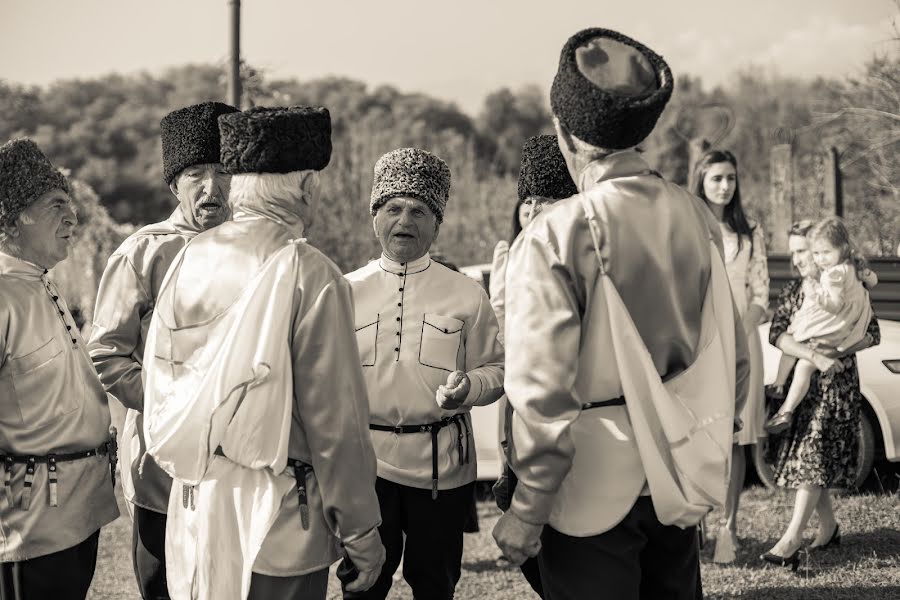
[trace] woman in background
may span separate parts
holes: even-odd
[[[740,416],[743,427],[735,436],[733,449],[732,468],[725,508],[725,522],[717,534],[714,562],[732,562],[739,546],[737,534],[737,514],[746,471],[745,446],[754,444],[765,435],[764,425],[765,419],[762,350],[757,327],[764,319],[768,304],[769,282],[764,232],[761,226],[746,217],[742,205],[736,159],[730,151],[710,149],[698,159],[693,169],[691,191],[702,199],[719,222],[723,240],[726,267],[735,303],[746,332],[750,353],[751,369],[748,397]]]

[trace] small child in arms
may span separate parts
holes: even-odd
[[[808,235],[813,258],[820,271],[820,281],[804,281],[804,296],[802,304],[795,314],[788,332],[799,342],[805,342],[816,352],[831,350],[842,352],[863,340],[872,314],[871,302],[866,288],[872,288],[877,282],[877,276],[866,266],[866,262],[853,246],[847,228],[839,217],[829,217],[816,224]],[[765,428],[771,433],[781,432],[790,426],[794,410],[807,394],[812,376],[818,368],[811,360],[793,358],[783,354],[780,361],[777,377],[773,389],[775,398],[782,396],[785,384],[795,363],[794,376],[784,402],[775,415],[767,421]]]

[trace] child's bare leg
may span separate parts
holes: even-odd
[[[773,385],[783,387],[786,383],[792,370],[799,359],[796,358],[782,352],[779,362],[776,378]]]
[[[803,359],[797,361],[796,367],[794,371],[794,376],[787,394],[785,401],[777,412],[783,414],[793,412],[807,394],[810,384],[811,377],[817,370],[816,366],[811,362]]]

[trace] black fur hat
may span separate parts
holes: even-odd
[[[673,87],[672,73],[663,58],[639,42],[612,30],[592,28],[581,31],[570,38],[562,49],[558,69],[551,88],[551,105],[554,114],[570,133],[591,145],[607,149],[624,149],[638,144],[650,134],[672,93]]]
[[[205,102],[176,110],[166,115],[160,123],[163,156],[164,178],[167,183],[171,183],[180,172],[187,167],[196,164],[219,163],[220,147],[218,117],[224,114],[239,112],[237,108],[220,102]]]
[[[0,148],[0,225],[12,225],[23,209],[49,191],[56,189],[69,193],[70,187],[67,178],[52,165],[33,140],[26,138],[10,140]]]
[[[322,170],[329,164],[332,150],[331,136],[332,128],[329,110],[323,107],[256,107],[241,113],[225,115],[218,120],[222,143],[221,154],[221,163],[231,174],[254,173],[285,173],[307,170]]]
[[[520,201],[532,196],[554,199],[565,199],[578,193],[558,145],[557,135],[541,135],[529,138],[524,145],[518,182],[518,197]]]

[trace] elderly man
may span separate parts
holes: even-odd
[[[368,407],[362,371],[357,365],[351,290],[335,265],[302,239],[306,228],[314,221],[318,200],[318,172],[329,163],[331,152],[331,119],[325,108],[258,108],[219,117],[223,164],[232,174],[234,220],[197,236],[172,265],[157,301],[146,350],[146,407],[144,428],[148,451],[177,482],[170,499],[166,546],[169,589],[176,598],[325,598],[329,566],[344,552],[360,573],[349,586],[359,591],[373,584],[385,557],[377,529],[380,521],[375,490],[375,457],[368,434]]]
[[[464,523],[476,473],[469,408],[494,402],[502,393],[503,357],[496,319],[484,290],[473,280],[431,260],[428,252],[442,221],[450,187],[450,170],[436,155],[418,149],[402,148],[383,155],[376,164],[370,205],[374,229],[383,249],[381,258],[346,276],[351,283],[356,303],[356,334],[370,401],[372,439],[378,461],[377,491],[382,515],[381,535],[387,551],[387,562],[376,584],[364,595],[345,590],[345,598],[385,598],[402,555],[404,559],[403,573],[416,598],[451,599],[460,574]]]
[[[0,457],[4,470],[4,499],[0,504],[0,600],[17,600],[21,598],[85,599],[93,576],[98,547],[99,529],[119,516],[110,475],[115,464],[115,441],[110,439],[110,419],[107,396],[96,375],[75,322],[54,283],[48,279],[47,272],[66,257],[77,220],[69,195],[69,184],[30,139],[18,139],[0,146]]]
[[[133,563],[141,595],[146,600],[167,598],[164,546],[167,507],[171,481],[146,454],[142,433],[143,392],[141,377],[146,334],[163,278],[176,254],[198,233],[221,224],[229,217],[228,195],[230,178],[219,163],[220,145],[217,119],[219,115],[236,112],[237,108],[217,102],[208,102],[176,110],[166,115],[160,122],[165,180],[179,203],[168,219],[142,228],[127,238],[109,259],[101,281],[96,304],[93,327],[88,349],[105,388],[127,408],[122,447],[123,487],[126,499],[134,505],[133,540]]]
[[[696,523],[715,504],[725,501],[734,413],[746,398],[747,350],[740,320],[735,318],[715,222],[693,196],[655,174],[634,147],[649,135],[670,96],[673,76],[662,58],[638,42],[614,31],[590,28],[571,37],[563,48],[551,95],[560,148],[580,194],[550,206],[524,230],[510,252],[506,320],[506,392],[514,409],[512,467],[519,479],[509,510],[502,516],[493,533],[502,551],[517,563],[537,554],[546,599],[592,599],[600,595],[618,599],[693,599],[701,596]],[[708,495],[697,494],[675,466],[690,471],[701,463],[713,477],[694,479]],[[692,452],[707,442],[705,455]]]

